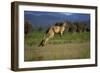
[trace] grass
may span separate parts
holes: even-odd
[[[72,33],[63,33],[65,34],[61,37],[58,35],[54,35],[56,36],[52,39],[50,39],[47,45],[43,47],[38,47],[38,46],[41,41],[43,37],[44,32],[35,31],[29,34],[25,35],[25,41],[24,46],[25,44],[24,59],[26,61],[34,61],[49,60],[54,60],[69,59],[83,59],[90,58],[90,34],[89,32],[75,33],[76,34]]]
[[[64,33],[64,34],[61,38],[57,33],[54,37],[54,38],[49,40],[48,43],[49,44],[60,44],[67,43],[71,43],[75,42],[76,43],[85,42],[90,40],[90,33],[88,32],[84,32],[80,33],[74,33],[76,34],[70,33]],[[30,46],[34,45],[39,44],[41,41],[43,37],[44,33],[45,32],[41,32],[35,31],[25,36],[25,45],[32,47]]]

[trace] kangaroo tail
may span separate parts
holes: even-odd
[[[48,39],[47,36],[47,35],[46,33],[43,37],[42,41],[40,42],[39,46],[45,46],[46,43]]]
[[[44,33],[42,41],[40,42],[39,46],[44,46],[45,44],[46,35]]]
[[[39,47],[42,46],[44,46],[44,40],[42,40],[39,45]]]

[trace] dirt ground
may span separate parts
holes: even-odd
[[[36,45],[34,45],[30,48],[25,48],[24,55],[24,60],[27,61],[35,61],[50,60],[54,60],[69,59],[81,59],[90,58],[90,43],[89,42],[86,42],[82,43],[73,43],[59,44],[47,44],[47,45],[43,47],[39,47]]]

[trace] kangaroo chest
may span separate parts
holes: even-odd
[[[65,29],[65,27],[55,26],[53,29],[54,32],[56,33],[63,32]]]

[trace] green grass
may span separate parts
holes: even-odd
[[[53,37],[55,38],[50,39],[48,42],[48,44],[58,44],[71,43],[75,43],[73,42],[78,43],[85,42],[90,40],[90,33],[88,32],[84,32],[80,33],[64,33],[64,34],[61,38],[59,34],[57,34]],[[44,33],[45,32],[41,32],[35,31],[25,36],[25,45],[30,46],[35,45],[40,43],[43,37]]]
[[[24,59],[26,61],[37,61],[41,60],[39,61],[44,60],[54,60],[69,59],[83,59],[90,58],[90,34],[89,32],[75,33],[66,33],[66,31],[62,37],[61,38],[59,34],[57,34],[53,37],[55,38],[50,39],[47,44],[46,46],[42,47],[38,47],[38,46],[40,43],[43,37],[44,33],[44,32],[35,31],[30,33],[26,35],[25,34],[24,46],[25,44]]]
[[[43,32],[39,32],[35,31],[36,32],[32,32],[26,35],[25,35],[24,39],[25,37],[24,42],[25,40],[25,45],[30,46],[34,45],[39,44],[42,38],[44,33]]]

